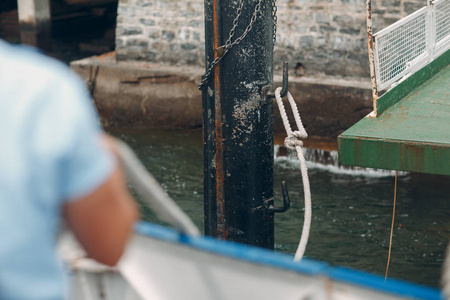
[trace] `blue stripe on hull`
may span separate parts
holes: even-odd
[[[325,263],[308,259],[302,259],[300,263],[293,262],[293,256],[285,254],[273,252],[265,249],[228,241],[222,241],[209,237],[204,237],[194,238],[179,233],[173,229],[146,222],[140,222],[135,226],[135,231],[139,234],[169,242],[183,244],[200,250],[249,262],[256,263],[310,275],[320,275],[338,281],[389,293],[421,299],[444,299],[444,297],[438,289],[423,286],[394,279],[389,279],[385,282],[384,277],[355,270],[341,267],[332,267]]]

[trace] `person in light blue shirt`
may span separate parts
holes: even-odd
[[[120,167],[114,154],[114,146],[99,127],[95,111],[82,81],[63,64],[25,48],[8,44],[0,40],[0,278],[0,299],[63,299],[66,292],[62,264],[56,255],[56,241],[61,219],[65,220],[90,256],[105,264],[114,265],[120,257],[137,216],[136,208],[128,193]]]

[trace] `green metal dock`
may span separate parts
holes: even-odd
[[[450,175],[450,49],[420,70],[387,92],[376,101],[378,116],[374,118],[367,116],[338,137],[339,153],[339,160],[341,164],[346,165],[405,171],[446,175]]]

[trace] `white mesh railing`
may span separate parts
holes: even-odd
[[[413,73],[450,48],[450,0],[440,0],[430,3],[425,7],[402,19],[388,27],[373,35],[374,39],[374,53],[375,73],[377,86],[377,90],[381,91],[385,89],[395,82]]]
[[[446,0],[440,0],[435,2],[434,1],[435,11],[435,28],[436,32],[435,34],[436,40],[435,38],[436,43],[435,48],[436,46],[436,53],[439,54],[446,50],[444,45],[448,45],[450,41],[450,1]]]

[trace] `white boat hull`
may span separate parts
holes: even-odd
[[[299,263],[294,263],[291,256],[240,244],[221,241],[203,237],[195,238],[182,235],[170,229],[147,223],[142,223],[137,226],[135,235],[132,239],[124,256],[116,269],[107,268],[80,260],[70,262],[73,272],[72,281],[74,285],[71,299],[193,299],[197,300],[256,299],[378,299],[441,299],[440,291],[434,289],[391,279],[385,283],[382,277],[348,269],[331,267],[324,263],[304,259]]]

